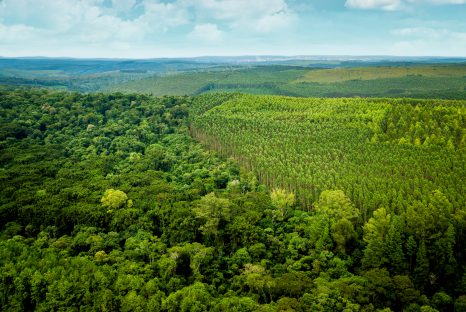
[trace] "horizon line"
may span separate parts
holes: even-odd
[[[51,56],[37,55],[15,56],[6,56],[0,55],[0,59],[63,59],[86,60],[166,60],[195,59],[218,58],[285,58],[291,60],[308,60],[305,58],[314,58],[318,60],[321,58],[394,58],[417,59],[466,59],[466,56],[456,56],[434,55],[409,55],[369,54],[366,55],[362,54],[301,54],[297,55],[263,54],[245,54],[243,55],[208,55],[186,56],[171,57],[167,56],[145,57],[95,57],[91,56],[87,57],[65,56]]]

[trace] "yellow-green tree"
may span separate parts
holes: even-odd
[[[129,207],[132,206],[132,201],[128,199],[127,194],[120,190],[111,189],[107,189],[101,199],[101,202],[103,206],[108,208],[110,212],[112,209],[116,209],[124,207],[125,205]]]
[[[230,210],[231,204],[229,200],[222,198],[218,198],[214,193],[210,193],[203,197],[202,197],[197,206],[193,208],[194,215],[204,223],[199,228],[204,235],[212,235],[216,238],[218,234],[219,225],[223,221],[230,221]]]
[[[274,217],[278,220],[283,221],[288,211],[293,205],[295,202],[295,195],[292,193],[280,188],[274,188],[270,194],[272,205],[277,208],[274,212]]]

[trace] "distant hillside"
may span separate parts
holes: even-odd
[[[302,56],[298,57],[270,56],[245,56],[243,57],[208,57],[177,59],[161,59],[139,60],[105,59],[0,58],[0,84],[14,86],[28,86],[61,89],[80,92],[115,91],[130,93],[134,92],[157,95],[193,95],[211,92],[240,92],[245,93],[283,95],[302,97],[408,97],[466,99],[466,60],[449,58],[365,57],[324,56],[316,57]]]
[[[292,66],[261,66],[238,69],[229,69],[213,71],[200,71],[185,73],[177,73],[166,75],[158,75],[140,80],[113,85],[104,88],[105,91],[138,92],[156,95],[193,95],[210,92],[239,92],[257,94],[266,94],[285,95],[303,97],[339,97],[343,96],[352,97],[404,97],[466,99],[466,66],[463,62],[459,64],[440,65],[380,66],[375,66],[340,68],[315,68]]]

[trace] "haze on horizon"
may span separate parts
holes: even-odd
[[[406,56],[466,56],[466,0],[274,0],[167,0],[0,0],[0,56],[9,57],[34,56],[90,58],[133,58],[188,57],[211,55],[381,55]]]

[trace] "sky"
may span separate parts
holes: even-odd
[[[137,0],[0,0],[0,56],[10,57],[23,56],[73,57],[88,58],[147,58],[170,57],[263,55],[382,55],[405,56],[466,56],[466,0]]]

